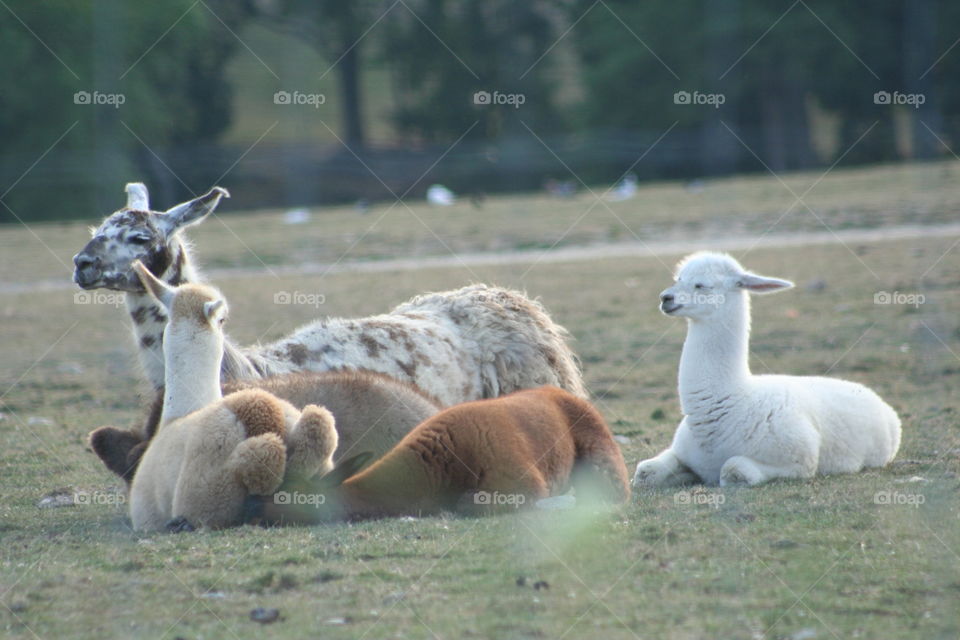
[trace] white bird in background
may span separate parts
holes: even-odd
[[[312,218],[309,210],[305,208],[295,208],[287,211],[283,214],[283,220],[285,224],[292,225],[304,224]]]
[[[449,206],[455,203],[456,199],[456,195],[451,190],[440,184],[434,184],[429,187],[426,193],[427,200],[431,204],[439,206]]]
[[[637,184],[638,180],[636,174],[629,173],[623,177],[619,183],[611,189],[608,195],[608,200],[613,201],[624,201],[634,197],[637,191]]]
[[[574,182],[569,180],[558,180],[550,178],[544,182],[544,188],[547,192],[550,195],[557,198],[572,198],[576,193],[576,186]]]

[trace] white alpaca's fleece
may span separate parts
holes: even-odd
[[[684,417],[669,448],[654,458],[639,462],[633,481],[636,487],[695,483],[756,485],[776,478],[810,478],[816,474],[849,473],[890,463],[899,448],[901,428],[897,413],[869,388],[854,382],[830,378],[751,374],[748,362],[750,320],[749,293],[771,293],[791,287],[793,283],[746,272],[736,260],[725,254],[697,253],[679,263],[675,284],[661,293],[661,309],[666,315],[686,317],[689,331],[682,352],[679,375],[679,391]]]

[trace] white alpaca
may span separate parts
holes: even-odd
[[[751,374],[748,362],[750,319],[749,293],[770,293],[792,287],[792,282],[748,273],[729,255],[705,252],[691,255],[678,265],[675,285],[662,292],[660,309],[667,315],[688,318],[688,332],[682,353],[679,372],[679,393],[684,417],[669,448],[656,457],[639,463],[633,480],[634,486],[661,486],[702,482],[713,485],[758,484],[777,478],[809,478],[817,474],[848,473],[888,464],[897,453],[901,432],[898,414],[875,393],[859,383],[830,378]]]
[[[419,296],[382,315],[356,319],[330,318],[314,322],[271,344],[237,347],[229,339],[224,342],[222,382],[260,378],[301,371],[374,371],[413,384],[446,406],[469,400],[494,397],[525,388],[554,384],[584,399],[587,395],[576,358],[567,343],[567,331],[555,323],[540,304],[517,291],[478,284],[455,290]],[[74,281],[84,289],[106,288],[125,291],[142,367],[155,390],[164,385],[162,337],[167,318],[165,309],[145,292],[130,264],[139,259],[152,273],[172,287],[200,281],[181,231],[204,220],[228,193],[217,186],[208,193],[163,212],[150,211],[146,186],[135,182],[127,185],[128,205],[105,219],[88,243],[75,257]]]

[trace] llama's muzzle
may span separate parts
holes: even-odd
[[[84,289],[88,289],[96,287],[102,277],[102,271],[100,267],[100,259],[82,252],[74,256],[73,260],[75,267],[73,277],[74,282]]]

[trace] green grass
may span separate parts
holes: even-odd
[[[275,530],[247,527],[212,533],[141,536],[129,531],[123,504],[113,504],[120,484],[85,447],[85,434],[100,424],[128,425],[139,416],[138,380],[124,313],[106,305],[74,305],[72,291],[0,295],[0,636],[16,638],[132,637],[525,638],[787,638],[812,631],[816,638],[955,638],[960,631],[957,603],[960,598],[960,269],[954,237],[751,252],[745,261],[751,269],[797,281],[797,290],[755,300],[752,360],[754,370],[841,376],[867,383],[894,405],[905,422],[899,458],[886,470],[738,490],[644,491],[626,508],[605,512],[538,512],[482,519],[445,517]],[[318,315],[361,315],[381,311],[423,290],[456,287],[478,279],[518,287],[539,297],[572,334],[598,405],[617,433],[630,438],[622,447],[629,467],[667,446],[680,415],[674,382],[685,326],[656,311],[657,293],[668,284],[674,257],[528,265],[273,278],[268,274],[225,280],[221,285],[231,304],[230,333],[242,343],[273,340]],[[434,212],[419,208],[439,234],[482,249],[499,236],[507,245],[549,235],[586,204],[519,198],[495,200],[479,214],[466,207]],[[249,246],[304,246],[304,256],[318,260],[336,253],[341,234],[361,234],[370,219],[337,209],[315,219],[316,229],[276,225],[268,213],[227,219]],[[876,198],[881,223],[906,222],[905,214],[864,185],[894,184],[906,172],[956,172],[954,164],[849,173],[850,194],[824,179],[825,200],[866,202]],[[646,205],[660,197],[675,203],[689,196],[675,185],[656,185],[622,209],[633,223],[719,225],[710,207],[679,210],[672,221]],[[390,213],[375,248],[382,256],[418,255],[433,237],[399,208]],[[775,182],[749,178],[715,184],[745,222],[779,202]],[[0,230],[5,283],[39,278],[28,264],[44,257],[38,243],[20,229]],[[207,261],[230,264],[234,237],[210,222],[192,234]],[[37,500],[60,488],[96,492],[102,503],[40,510]],[[79,226],[66,225],[35,230],[57,251],[74,251],[85,239]],[[324,306],[276,306],[271,304],[276,290],[324,293]],[[873,304],[876,291],[922,292],[927,298],[919,307]],[[253,607],[279,607],[282,620],[262,627],[248,618]],[[924,500],[921,506],[877,504],[878,491]],[[934,203],[952,192],[914,188],[899,196]],[[929,221],[947,220],[955,207],[930,205]],[[609,229],[609,214],[599,210],[586,228]],[[275,251],[276,261],[297,263],[303,256]],[[804,285],[819,278],[827,283],[821,291]],[[599,240],[577,227],[576,238]],[[314,252],[304,236],[316,233]]]
[[[956,222],[956,204],[960,199],[960,162],[954,161],[841,170],[803,172],[781,176],[786,186],[768,175],[707,180],[703,191],[691,192],[678,182],[643,184],[634,200],[600,204],[586,191],[567,201],[536,195],[489,197],[480,210],[465,202],[437,209],[419,201],[377,204],[365,215],[348,206],[316,209],[310,223],[292,227],[282,224],[280,210],[235,213],[242,202],[222,201],[217,218],[190,230],[201,263],[209,267],[261,267],[274,264],[331,263],[341,260],[375,260],[391,257],[447,256],[452,252],[498,252],[642,240],[648,244],[701,237],[779,233],[798,230],[825,231],[824,224],[833,229]],[[110,211],[91,211],[86,222],[12,225],[0,232],[0,281],[70,279],[72,256],[86,243],[88,225],[97,225]],[[116,185],[116,208],[126,203],[122,183]],[[156,201],[154,207],[165,208],[176,204]],[[796,201],[795,194],[801,196],[812,212]]]

